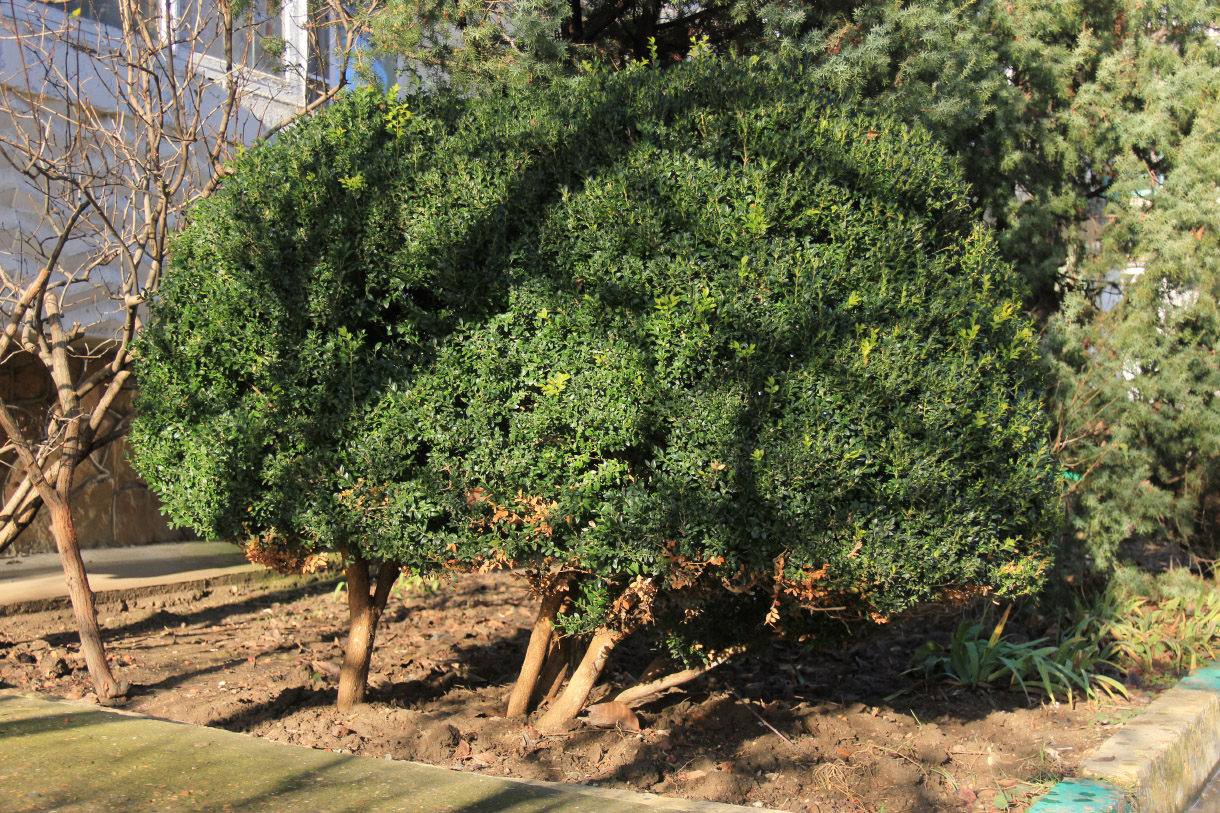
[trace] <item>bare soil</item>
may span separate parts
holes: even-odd
[[[1008,691],[974,692],[950,686],[925,686],[906,671],[912,651],[931,637],[945,639],[957,621],[925,618],[894,624],[867,642],[830,652],[777,644],[766,654],[741,658],[637,708],[641,733],[583,725],[567,735],[543,735],[522,720],[502,717],[536,612],[520,573],[469,575],[435,591],[393,596],[379,630],[367,704],[346,715],[333,709],[347,611],[331,584],[260,589],[229,587],[103,606],[103,627],[118,676],[137,685],[125,708],[159,717],[239,731],[283,742],[340,752],[425,762],[466,771],[596,785],[791,811],[918,811],[1022,809],[1079,764],[1082,757],[1149,698],[1134,690],[1131,703],[1060,705]],[[0,684],[68,698],[93,698],[68,611],[0,617]],[[618,648],[595,701],[632,682],[651,658],[646,641],[629,641]]]

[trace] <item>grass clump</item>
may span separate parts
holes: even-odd
[[[1129,567],[1118,569],[1106,585],[1072,602],[1071,610],[1060,609],[1049,617],[1029,608],[1033,626],[1043,625],[1044,635],[1030,639],[1006,630],[1013,605],[991,626],[986,613],[962,621],[947,644],[929,640],[915,652],[912,671],[922,671],[926,679],[976,689],[1004,688],[1040,692],[1051,700],[1127,696],[1129,685],[1161,685],[1220,658],[1220,594],[1213,583],[1183,568],[1156,574]]]
[[[1107,638],[1094,615],[1086,614],[1059,636],[1020,641],[1004,632],[1012,608],[1010,604],[988,635],[986,618],[961,621],[947,647],[930,640],[915,653],[916,670],[922,668],[927,680],[942,680],[969,688],[1018,688],[1028,695],[1031,690],[1044,693],[1051,701],[1063,697],[1071,704],[1081,695],[1093,701],[1101,694],[1127,696],[1126,686],[1104,671],[1114,669],[1115,643]]]
[[[1147,683],[1174,677],[1217,659],[1220,648],[1220,595],[1213,584],[1181,568],[1154,575],[1131,568],[1118,570],[1107,592],[1107,600],[1113,607],[1106,631],[1115,643],[1118,665],[1136,680]]]

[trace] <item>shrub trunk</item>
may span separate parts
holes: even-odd
[[[606,628],[601,628],[596,631],[582,660],[563,692],[544,714],[537,725],[541,731],[559,730],[567,727],[586,705],[590,693],[605,665],[612,650],[622,637],[622,632]]]
[[[340,674],[337,704],[339,711],[346,711],[362,703],[364,699],[378,622],[386,605],[390,590],[399,575],[400,568],[392,563],[383,563],[378,572],[375,585],[370,593],[369,563],[364,559],[352,558],[345,567],[348,586],[349,633]]]

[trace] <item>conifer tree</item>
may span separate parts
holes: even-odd
[[[1213,4],[1179,3],[1167,8],[1132,9],[1126,23],[1140,32],[1099,62],[1096,79],[1078,95],[1080,113],[1097,136],[1091,172],[1105,202],[1096,243],[1068,260],[1074,276],[1085,282],[1050,323],[1048,333],[1057,379],[1052,405],[1057,417],[1056,442],[1068,474],[1074,531],[1096,563],[1109,564],[1121,542],[1135,535],[1171,540],[1210,560],[1220,554],[1220,404],[1220,377],[1215,350],[1220,334],[1220,169],[1215,161],[1220,132],[1216,103],[1220,89],[1220,49],[1213,26],[1220,9]]]

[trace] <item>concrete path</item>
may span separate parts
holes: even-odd
[[[81,813],[176,811],[329,811],[340,812],[412,811],[434,813],[652,813],[656,811],[757,811],[753,808],[664,798],[622,791],[505,779],[405,762],[337,754],[273,742],[222,730],[186,725],[67,701],[38,698],[13,692],[0,692],[0,811],[70,811]]]
[[[251,574],[264,570],[249,563],[237,546],[223,542],[186,542],[123,548],[91,549],[82,552],[91,586],[97,595],[119,590],[124,591]],[[47,553],[0,560],[0,607],[31,604],[66,597],[67,589],[58,553]]]

